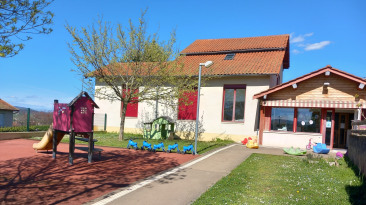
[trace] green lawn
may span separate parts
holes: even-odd
[[[348,164],[344,159],[338,160],[339,166],[330,166],[325,160],[317,158],[315,159],[284,156],[278,156],[259,154],[252,154],[249,158],[236,168],[230,174],[219,181],[198,199],[194,204],[293,204],[366,204],[366,184],[354,173],[358,173],[357,168]]]
[[[131,138],[138,143],[139,149],[142,145],[142,143],[145,139],[142,138],[142,135],[134,134],[128,134],[130,133],[125,134],[125,140],[121,141],[118,140],[118,133],[95,132],[93,137],[99,141],[94,143],[97,146],[102,146],[119,147],[126,148],[129,140]],[[218,139],[213,141],[198,141],[197,150],[198,154],[202,154],[213,149],[227,145],[234,142],[230,140],[222,140]],[[168,147],[168,145],[173,145],[176,141],[179,145],[179,149],[182,150],[184,145],[185,146],[190,144],[194,144],[194,140],[146,140],[153,145],[162,142],[164,143],[166,150]],[[67,134],[60,142],[69,143],[69,138]],[[78,141],[80,140],[75,140],[77,144],[86,144],[86,142]],[[31,139],[35,139],[39,140],[43,137],[35,137]],[[176,152],[175,150],[171,152]]]

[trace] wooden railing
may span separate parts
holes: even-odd
[[[356,120],[352,122],[352,133],[359,134],[366,134],[366,120],[360,121],[361,120]]]

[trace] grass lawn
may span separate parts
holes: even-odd
[[[139,149],[142,145],[142,143],[145,139],[142,138],[142,135],[125,133],[125,140],[121,141],[118,140],[118,133],[95,132],[93,138],[98,140],[98,142],[94,142],[96,146],[102,146],[119,147],[126,148],[129,140],[131,138],[138,143]],[[214,141],[198,141],[197,146],[197,150],[198,154],[202,154],[213,149],[227,145],[234,142],[230,140],[221,140],[219,139]],[[179,149],[182,150],[184,145],[185,146],[192,144],[194,145],[194,140],[147,140],[147,142],[152,144],[152,146],[161,142],[163,142],[166,150],[168,147],[168,145],[173,145],[176,141],[179,145]],[[60,142],[69,143],[69,137],[67,134]],[[78,141],[80,140],[75,140],[76,144],[86,144],[86,142]],[[42,140],[42,137],[33,137],[32,139]],[[175,150],[171,152],[176,152]]]
[[[194,203],[195,205],[200,204],[366,204],[366,184],[354,173],[358,173],[357,168],[351,165],[343,159],[339,160],[339,167],[331,166],[323,159],[309,157],[304,159],[299,157],[278,156],[259,154],[252,154],[249,158],[236,168],[230,174],[219,181],[198,199]]]

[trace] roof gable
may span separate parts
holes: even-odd
[[[334,75],[334,74],[355,82],[362,84],[366,84],[366,80],[362,78],[353,75],[335,68],[333,68],[329,65],[325,67],[305,75],[289,81],[280,85],[274,87],[254,95],[252,99],[257,99],[273,93],[278,92],[295,84],[297,84],[320,75],[324,75],[328,70],[330,73],[330,75]]]
[[[81,97],[87,97],[88,99],[89,100],[90,100],[92,104],[95,108],[99,108],[99,107],[93,100],[89,95],[87,92],[83,91],[80,94],[74,98],[68,105],[70,107],[74,105]]]
[[[19,111],[19,109],[13,106],[1,99],[0,100],[0,110],[6,110],[15,111]]]

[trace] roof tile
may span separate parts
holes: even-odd
[[[289,34],[281,35],[265,36],[257,37],[237,38],[215,39],[210,39],[196,40],[180,53],[186,54],[191,53],[214,52],[225,51],[237,50],[241,50],[267,48],[285,48],[288,46]]]

